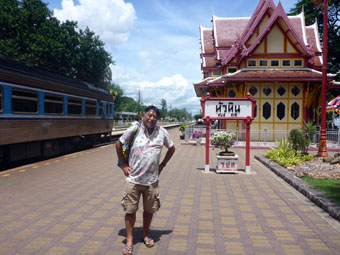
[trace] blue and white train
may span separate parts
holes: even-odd
[[[109,137],[112,130],[114,118],[114,98],[109,92],[95,87],[91,84],[44,71],[39,69],[29,67],[8,60],[0,59],[0,165],[27,159],[53,156],[61,153],[70,152],[82,146],[89,146]]]

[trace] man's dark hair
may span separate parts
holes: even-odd
[[[157,118],[157,120],[160,116],[160,112],[158,108],[156,106],[150,105],[151,106],[147,106],[144,110],[144,114],[151,110],[154,110],[156,112]]]

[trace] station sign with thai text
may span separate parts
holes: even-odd
[[[210,118],[229,117],[241,118],[245,118],[249,116],[252,117],[252,101],[249,100],[245,101],[229,101],[231,100],[225,101],[207,101],[209,100],[205,101],[205,116],[209,116]]]

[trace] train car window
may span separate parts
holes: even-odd
[[[85,109],[86,115],[89,116],[95,116],[96,114],[97,106],[96,101],[90,100],[86,100]]]
[[[106,104],[106,113],[108,117],[109,115],[109,104]]]
[[[82,100],[77,98],[69,98],[68,101],[68,114],[71,115],[81,115],[82,111]]]
[[[36,92],[18,89],[13,89],[12,92],[12,112],[14,113],[33,114],[37,114],[38,112],[38,95]]]
[[[3,90],[1,86],[0,89],[0,112],[3,112]]]
[[[113,116],[113,104],[110,104],[110,116]]]
[[[103,103],[99,103],[99,116],[103,116]]]
[[[59,115],[63,114],[63,105],[64,105],[63,101],[63,97],[61,96],[49,94],[45,94],[44,102],[45,114],[59,114]]]

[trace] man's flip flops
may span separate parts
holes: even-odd
[[[146,247],[150,248],[154,246],[154,240],[151,238],[146,237],[143,239],[142,240],[146,246]]]
[[[126,246],[123,248],[122,255],[127,255],[125,254],[132,255],[133,249],[132,245],[131,247]]]

